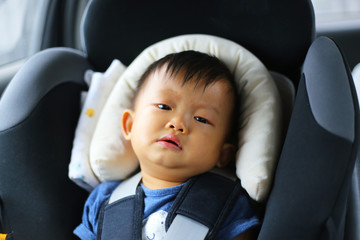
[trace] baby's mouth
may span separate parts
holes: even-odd
[[[163,137],[158,140],[157,139],[157,143],[161,144],[163,146],[174,150],[181,151],[182,149],[181,143],[179,139],[176,135],[171,134]]]

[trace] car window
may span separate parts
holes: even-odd
[[[334,29],[349,28],[360,28],[360,0],[312,0],[314,8],[316,19],[316,26],[319,28],[330,28]]]
[[[37,0],[0,0],[0,31],[1,35],[0,40],[0,66],[29,56],[40,49],[41,37],[45,20],[45,16],[47,5],[49,1]]]

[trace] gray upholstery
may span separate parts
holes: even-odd
[[[53,88],[60,84],[72,81],[83,85],[83,77],[84,69],[90,68],[83,53],[69,48],[55,48],[43,51],[28,60],[28,61],[19,71],[12,80],[8,88],[4,93],[0,102],[0,112],[8,114],[0,114],[0,131],[10,128],[27,118],[34,109],[40,100]]]

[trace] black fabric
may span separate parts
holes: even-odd
[[[12,232],[11,231],[11,229],[8,223],[8,221],[4,213],[3,206],[3,202],[1,198],[1,195],[0,198],[0,234],[4,234]]]
[[[8,235],[7,233],[5,240],[15,240],[13,234],[14,233],[9,233]]]
[[[315,36],[314,17],[311,2],[307,0],[290,1],[286,0],[186,0],[182,1],[166,0],[146,1],[93,0],[88,8],[83,29],[85,47],[91,62],[100,70],[105,70],[115,57],[127,65],[143,50],[152,44],[167,38],[184,34],[200,33],[214,35],[232,40],[244,46],[262,60],[269,69],[277,71],[287,75],[294,81],[298,81],[301,67],[307,50]]]
[[[9,225],[8,220],[4,213],[3,208],[3,204],[0,196],[0,234],[6,234],[6,240],[13,240],[13,234],[10,226]]]
[[[3,206],[2,201],[0,196],[0,233],[4,233],[4,229],[3,231],[4,227],[3,227],[5,224],[5,217],[3,215]]]
[[[308,51],[322,51],[327,50],[310,69],[318,73],[308,74],[308,69],[304,67],[304,74],[300,83],[288,132],[276,172],[274,184],[266,209],[263,225],[261,229],[259,239],[343,239],[344,233],[344,223],[351,178],[358,149],[359,125],[359,111],[351,80],[346,70],[342,71],[343,75],[335,74],[339,71],[330,67],[317,67],[317,65],[324,65],[333,62],[335,58],[341,57],[337,48],[330,39],[320,39],[320,44]],[[320,110],[321,114],[328,114],[328,120],[348,122],[341,128],[350,128],[353,132],[343,129],[338,133],[343,136],[337,135],[333,128],[327,128],[329,125],[315,119],[319,105],[325,108]],[[332,97],[351,108],[353,118],[349,120],[347,116],[342,115],[338,107],[322,102],[327,100],[327,92],[334,93]],[[317,96],[308,96],[317,92],[311,90],[313,86],[325,90]],[[339,87],[338,82],[345,91],[334,91],[328,89],[335,86]],[[334,68],[347,68],[342,59],[342,64]],[[321,74],[325,69],[330,72],[325,75]],[[311,84],[314,80],[318,84]],[[332,81],[339,81],[333,85]]]
[[[109,199],[108,199],[102,203],[98,214],[98,223],[97,234],[96,238],[97,240],[101,240],[101,239],[103,228],[102,226],[104,222],[105,212],[105,208],[109,203]]]
[[[360,227],[359,229],[360,221],[360,200],[359,202],[360,196],[360,181],[359,160],[359,153],[358,155],[357,161],[355,164],[354,172],[352,178],[352,183],[349,197],[348,204],[346,220],[345,239],[360,239]]]
[[[142,222],[144,207],[144,194],[141,186],[138,186],[136,190],[136,194],[131,196],[126,197],[118,200],[110,204],[106,201],[99,213],[100,214],[97,232],[97,239],[108,240],[124,239],[133,240],[141,240],[142,228]]]
[[[74,239],[73,230],[81,220],[82,207],[88,194],[69,180],[67,174],[74,132],[79,112],[78,102],[82,86],[74,83],[64,83],[56,87],[46,94],[26,120],[7,130],[0,132],[0,195],[3,201],[4,213],[7,219],[16,240],[46,240],[51,239],[55,240]],[[9,228],[4,230],[9,233]]]
[[[179,214],[188,217],[207,226],[210,230],[207,239],[211,239],[215,237],[221,226],[229,210],[233,205],[236,198],[242,190],[241,186],[239,181],[234,181],[219,175],[211,173],[206,173],[199,176],[192,178],[186,186],[184,186],[174,203],[171,209],[166,222],[167,229],[178,213]]]
[[[2,226],[5,233],[12,232],[12,237],[17,240],[35,239],[39,240],[48,239],[58,240],[75,238],[72,232],[81,220],[82,207],[88,194],[68,179],[68,167],[74,134],[80,111],[80,92],[86,89],[83,78],[85,70],[91,68],[86,59],[84,54],[74,50],[65,48],[57,48],[44,51],[30,58],[12,80],[8,86],[0,102],[0,198],[2,199],[3,215],[6,221]]]

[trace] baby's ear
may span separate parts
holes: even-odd
[[[130,110],[131,109],[127,109],[123,112],[122,117],[122,122],[121,120],[122,128],[122,132],[125,139],[129,141],[131,138],[131,132],[133,124],[134,118],[134,111]]]
[[[228,165],[229,162],[233,159],[235,155],[236,149],[234,145],[229,143],[225,143],[222,149],[221,155],[219,160],[216,165],[218,168],[222,168]]]

